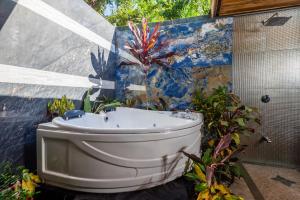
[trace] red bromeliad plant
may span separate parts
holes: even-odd
[[[159,44],[158,40],[160,35],[160,25],[158,22],[155,26],[152,32],[150,34],[150,29],[147,21],[144,17],[141,26],[141,30],[131,21],[128,22],[128,25],[135,39],[130,41],[124,47],[129,50],[134,57],[138,59],[141,62],[139,63],[132,62],[128,64],[142,64],[142,69],[146,75],[150,68],[154,63],[160,66],[168,67],[170,63],[168,59],[176,53],[170,52],[161,54],[161,50],[166,47],[170,43],[167,41],[161,41]]]

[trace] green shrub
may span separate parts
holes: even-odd
[[[198,199],[204,199],[208,196],[211,198],[227,199],[227,195],[232,195],[227,187],[234,181],[235,177],[240,177],[242,173],[237,163],[238,159],[236,155],[246,147],[240,144],[240,135],[249,135],[255,132],[255,126],[260,125],[260,116],[256,108],[250,107],[242,104],[239,97],[228,91],[227,87],[219,87],[212,92],[212,94],[208,95],[200,90],[196,91],[193,97],[192,104],[194,111],[202,113],[204,117],[204,136],[201,148],[202,148],[202,153],[201,157],[183,152],[184,154],[193,160],[192,166],[193,170],[187,174],[188,178],[194,181],[196,185],[195,189],[198,193]],[[214,189],[214,187],[223,188],[223,192],[219,190]],[[241,199],[241,197],[233,196],[231,199]]]
[[[52,117],[59,116],[63,116],[63,114],[67,111],[75,109],[75,106],[72,100],[67,99],[66,95],[64,95],[60,100],[58,99],[54,99],[53,102],[49,102],[48,105],[48,112],[51,116]]]
[[[108,98],[104,96],[101,97],[96,99],[94,102],[91,101],[90,96],[90,90],[88,90],[86,95],[83,101],[83,110],[86,112],[99,113],[105,109],[108,108],[115,107],[113,108],[118,107],[122,105],[119,101]]]

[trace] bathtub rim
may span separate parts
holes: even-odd
[[[137,133],[139,134],[133,133],[117,133],[113,132],[109,133],[102,133],[84,132],[77,130],[77,131],[65,129],[57,126],[51,122],[38,125],[38,129],[41,133],[39,134],[49,137],[60,137],[66,139],[74,138],[84,140],[94,141],[113,142],[138,142],[151,141],[167,139],[181,137],[183,137],[187,135],[192,134],[197,131],[202,134],[201,130],[203,126],[203,122],[200,123],[193,126],[181,129],[173,130],[166,130],[162,132],[151,132]],[[52,134],[46,134],[50,132]]]
[[[178,130],[181,130],[197,126],[198,125],[202,125],[203,123],[203,117],[202,113],[198,113],[194,112],[192,113],[198,117],[194,120],[190,119],[184,119],[184,118],[181,120],[189,120],[190,122],[183,125],[178,126],[159,128],[161,127],[149,128],[95,128],[97,129],[93,128],[78,126],[72,125],[73,124],[66,125],[59,120],[63,119],[60,117],[54,118],[52,121],[53,124],[61,130],[80,132],[86,133],[103,134],[146,134],[161,133],[170,132]],[[167,115],[171,113],[171,111],[156,111],[139,109],[133,108],[123,107],[119,107],[119,109],[127,109],[134,110],[138,112],[155,112],[166,115],[166,117],[171,117]],[[99,114],[89,113],[87,114],[92,115],[97,115]]]

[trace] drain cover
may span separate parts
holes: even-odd
[[[285,185],[289,187],[293,184],[296,184],[296,182],[292,181],[278,175],[277,176],[270,179],[280,182]]]

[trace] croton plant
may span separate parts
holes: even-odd
[[[183,152],[187,156],[193,161],[192,166],[193,170],[185,175],[187,178],[195,182],[195,189],[198,193],[198,197],[197,200],[209,200],[216,199],[221,200],[234,199],[242,199],[242,198],[231,193],[228,187],[233,183],[234,179],[241,176],[241,171],[237,163],[238,159],[235,155],[245,149],[245,146],[240,144],[240,135],[248,135],[255,132],[255,126],[260,124],[258,109],[241,104],[239,97],[228,91],[227,87],[220,87],[216,89],[209,95],[201,91],[197,91],[193,98],[193,109],[197,112],[201,112],[204,116],[204,135],[202,147],[202,153],[201,157]]]
[[[134,39],[127,42],[124,49],[128,49],[132,55],[140,61],[140,63],[130,62],[127,64],[142,64],[141,67],[146,75],[152,65],[156,64],[159,66],[169,67],[170,62],[168,58],[174,55],[176,53],[172,52],[162,53],[162,50],[167,47],[170,43],[166,40],[159,40],[160,33],[160,23],[156,23],[151,33],[150,29],[147,19],[143,18],[141,25],[141,29],[131,21],[127,22]]]
[[[159,67],[170,68],[171,57],[175,55],[175,51],[171,51],[166,48],[169,44],[168,40],[164,39],[167,37],[160,37],[161,33],[160,28],[160,23],[156,23],[151,32],[147,19],[143,18],[140,28],[131,21],[128,22],[129,28],[133,36],[133,40],[128,41],[124,47],[126,49],[140,62],[130,61],[121,63],[121,65],[130,66],[137,66],[141,67],[145,75],[144,77],[145,79],[146,93],[147,109],[149,109],[148,94],[147,95],[148,87],[148,73],[152,67]]]
[[[37,196],[39,192],[35,190],[37,186],[38,187],[41,182],[40,178],[36,175],[32,173],[27,169],[23,167],[16,167],[18,168],[13,167],[12,163],[8,162],[5,162],[0,164],[0,199],[7,200],[33,200]]]

